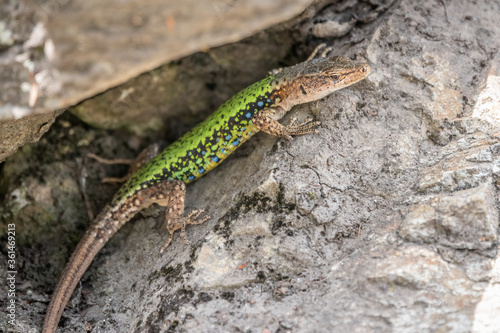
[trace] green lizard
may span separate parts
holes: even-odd
[[[185,185],[194,181],[203,176],[218,165],[237,148],[252,136],[261,131],[290,140],[293,135],[301,135],[314,132],[320,123],[308,119],[297,125],[294,118],[287,127],[278,122],[293,106],[321,99],[333,92],[362,80],[370,73],[369,64],[356,62],[344,57],[324,57],[307,61],[285,69],[250,86],[235,95],[204,121],[152,159],[142,156],[140,167],[119,190],[111,201],[95,219],[93,224],[80,241],[65,268],[54,292],[48,308],[43,329],[44,333],[55,332],[61,315],[77,284],[97,253],[117,231],[139,211],[155,203],[166,208],[166,226],[170,235],[161,252],[170,244],[174,232],[179,229],[187,244],[184,229],[187,224],[201,224],[209,218],[197,219],[204,210],[194,210],[184,218],[184,209]]]

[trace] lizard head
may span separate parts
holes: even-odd
[[[285,69],[277,75],[282,77],[288,84],[287,95],[287,99],[292,106],[298,104],[305,103],[318,100],[328,95],[336,90],[346,87],[362,80],[367,77],[371,70],[368,63],[360,62],[356,62],[348,58],[341,56],[314,59]]]

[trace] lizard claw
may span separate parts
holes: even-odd
[[[172,235],[171,233],[167,242],[166,242],[160,250],[160,254],[163,253],[166,248],[170,245],[172,239]]]
[[[286,133],[284,136],[285,138],[290,140],[292,135],[302,135],[310,133],[318,133],[318,131],[314,128],[319,125],[320,125],[320,121],[313,121],[313,118],[308,118],[303,121],[303,122],[298,124],[294,124],[295,121],[290,124],[291,125],[286,126]]]
[[[170,233],[169,238],[164,246],[160,249],[160,253],[163,253],[165,249],[169,246],[173,238],[173,235],[176,230],[181,229],[181,235],[184,239],[184,243],[189,246],[190,244],[185,234],[185,229],[186,225],[191,224],[201,224],[205,222],[210,219],[210,216],[206,216],[198,220],[198,218],[201,214],[205,212],[204,208],[199,210],[194,210],[189,213],[186,217],[181,217],[175,220],[167,217],[167,229]]]

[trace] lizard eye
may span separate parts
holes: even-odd
[[[333,75],[331,78],[334,80],[337,80],[338,78],[338,76],[337,75]]]

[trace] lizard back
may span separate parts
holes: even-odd
[[[257,112],[263,109],[273,107],[280,98],[276,93],[278,82],[274,81],[274,77],[270,76],[246,88],[235,95],[221,106],[203,122],[198,125],[164,150],[144,166],[122,186],[115,196],[116,200],[129,197],[138,191],[165,180],[180,180],[187,184],[192,182],[206,174],[220,163],[244,142],[259,131],[251,119]]]

